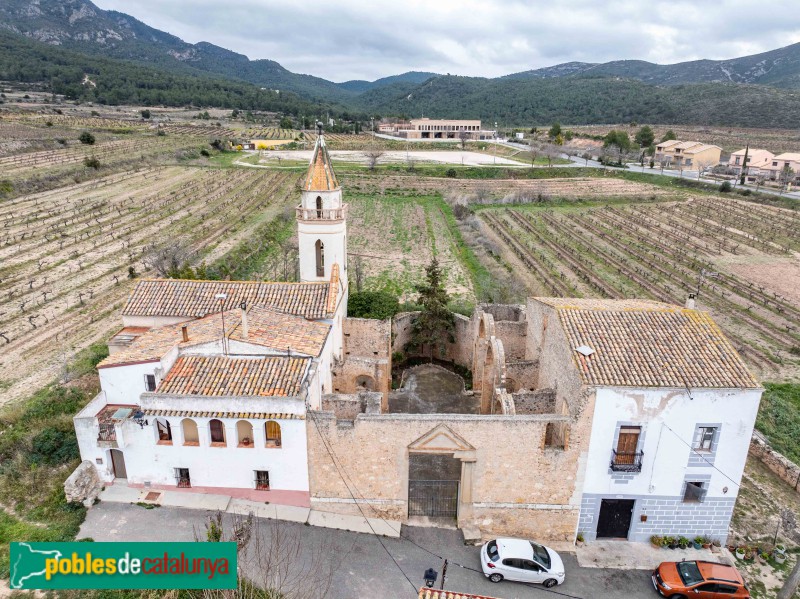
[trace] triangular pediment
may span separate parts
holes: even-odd
[[[407,448],[412,451],[441,451],[445,452],[464,451],[474,451],[475,448],[446,425],[440,424],[410,444]]]

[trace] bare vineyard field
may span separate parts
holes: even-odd
[[[796,371],[800,344],[800,309],[796,295],[766,279],[756,282],[747,273],[769,264],[779,264],[784,280],[800,280],[800,265],[795,256],[800,247],[800,213],[728,199],[706,197],[680,202],[662,202],[591,208],[546,209],[542,208],[485,209],[478,212],[486,234],[496,242],[505,261],[524,277],[532,294],[618,298],[643,297],[680,305],[697,289],[701,272],[713,273],[702,278],[698,306],[711,312],[749,363],[766,376]]]
[[[252,139],[275,140],[292,140],[296,138],[300,132],[296,130],[271,127],[252,127],[243,132],[244,137]]]
[[[424,269],[435,253],[445,270],[448,292],[456,299],[473,303],[474,295],[470,278],[454,251],[457,243],[449,229],[444,212],[447,208],[439,198],[425,197],[408,198],[395,196],[364,196],[348,194],[350,210],[348,218],[350,269],[351,279],[354,275],[355,261],[362,261],[364,276],[363,290],[389,290],[401,296],[402,300],[414,300],[414,286],[424,280]]]
[[[760,129],[670,125],[651,125],[655,133],[656,140],[660,140],[668,130],[672,130],[676,135],[678,139],[684,140],[699,141],[720,146],[724,152],[729,153],[743,148],[748,144],[753,148],[764,148],[776,154],[784,152],[800,152],[800,131],[789,129]],[[612,129],[620,129],[629,133],[632,139],[641,124],[632,127],[628,124],[612,125],[568,126],[566,129],[587,134],[604,136]]]
[[[354,173],[349,173],[340,177],[348,189],[366,193],[380,193],[388,189],[410,193],[432,193],[473,195],[480,192],[494,199],[498,199],[521,192],[530,196],[542,195],[548,198],[579,198],[586,199],[619,198],[644,200],[674,196],[674,192],[648,184],[613,178],[512,179],[493,179],[489,180],[471,179],[454,179],[408,175],[387,175],[379,177]]]
[[[132,286],[127,270],[132,266],[140,276],[148,274],[142,260],[147,244],[184,237],[201,258],[212,261],[252,234],[257,225],[281,212],[296,198],[296,174],[242,168],[226,170],[178,167],[131,170],[92,181],[0,202],[0,381],[4,401],[28,394],[56,376],[63,361],[76,350],[107,337],[119,324],[118,310]]]

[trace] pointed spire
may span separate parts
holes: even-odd
[[[339,189],[339,185],[324,141],[324,136],[320,133],[317,138],[312,157],[304,184],[304,190],[309,191],[331,191]]]

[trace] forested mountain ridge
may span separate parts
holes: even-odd
[[[674,85],[696,83],[728,83],[761,84],[784,88],[800,89],[800,42],[778,49],[753,55],[724,60],[699,60],[663,65],[637,60],[621,60],[604,63],[588,63],[574,62],[512,74],[505,77],[513,79],[535,79],[581,75],[621,77],[635,79],[654,85]]]
[[[129,103],[212,106],[273,110],[290,114],[321,115],[325,113],[363,120],[375,115],[415,117],[478,118],[507,125],[544,124],[557,120],[569,124],[640,122],[761,127],[800,127],[800,43],[749,57],[720,61],[696,61],[671,65],[657,65],[642,61],[618,61],[602,64],[573,62],[496,78],[465,77],[413,71],[372,81],[356,80],[336,83],[314,76],[293,73],[273,60],[249,60],[246,56],[206,42],[190,44],[177,37],[151,27],[123,13],[101,10],[88,0],[4,0],[0,5],[0,78],[43,83],[72,98],[112,104]],[[98,87],[90,89],[81,83],[85,74],[91,74]]]

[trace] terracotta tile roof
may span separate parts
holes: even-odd
[[[497,599],[497,598],[484,595],[456,592],[445,590],[439,590],[426,587],[421,587],[418,594],[418,599]]]
[[[301,413],[278,413],[256,412],[238,412],[216,411],[194,410],[174,410],[152,409],[143,409],[143,413],[148,416],[163,417],[218,418],[237,418],[257,420],[288,420],[292,419],[301,420],[305,420],[305,414]]]
[[[315,357],[321,353],[331,328],[327,323],[306,320],[302,317],[280,312],[261,306],[252,306],[247,310],[248,336],[244,338],[242,327],[241,310],[228,310],[224,315],[227,338],[283,352],[289,350]],[[196,320],[151,329],[100,362],[98,368],[159,360],[174,347],[185,348],[220,340],[221,334],[221,318],[218,312]],[[188,341],[183,341],[183,325],[187,328]]]
[[[330,290],[327,282],[292,283],[236,281],[205,281],[170,279],[145,279],[138,282],[122,311],[123,316],[169,316],[198,318],[220,310],[220,305],[215,296],[222,293],[227,295],[222,308],[226,310],[238,307],[242,302],[272,307],[278,310],[312,319],[330,318],[333,313],[328,311]]]
[[[209,356],[187,355],[178,358],[175,363],[156,389],[157,394],[196,395],[213,397],[228,396],[259,396],[292,397],[298,395],[310,363],[310,358],[288,357],[267,357],[245,358],[222,356]]]
[[[755,388],[759,386],[730,342],[707,313],[658,302],[643,300],[609,300],[553,298],[534,298],[556,309],[570,345],[574,361],[585,383],[590,385],[611,386],[693,388]],[[586,345],[595,352],[586,357],[574,349]]]
[[[339,185],[329,157],[328,153],[324,140],[324,136],[320,135],[317,140],[304,184],[304,189],[308,191],[330,191],[339,189]]]

